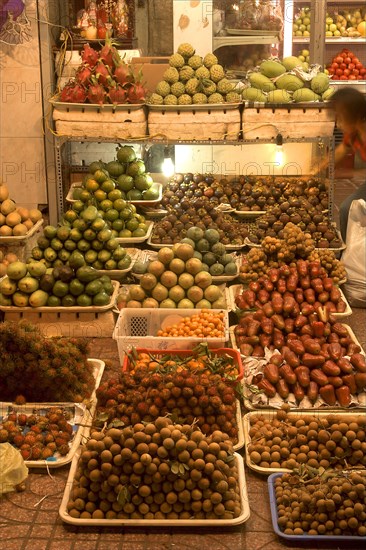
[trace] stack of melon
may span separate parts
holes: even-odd
[[[17,206],[13,200],[9,198],[9,191],[5,184],[0,182],[0,237],[13,236],[26,236],[35,223],[42,219],[42,213],[37,209],[28,209]]]
[[[313,73],[309,72],[309,68],[307,63],[294,56],[289,56],[280,61],[275,58],[271,58],[263,61],[257,68],[257,70],[248,74],[248,86],[242,91],[242,96],[245,101],[250,101],[274,103],[278,103],[326,101],[331,97],[335,89],[329,86],[330,81],[329,76],[322,72]]]

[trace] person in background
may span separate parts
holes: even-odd
[[[332,97],[331,100],[335,113],[337,126],[343,133],[343,141],[335,148],[335,167],[341,163],[345,156],[351,152],[355,153],[355,157],[359,156],[362,162],[366,162],[366,96],[355,88],[349,87],[345,87],[337,90]],[[348,218],[350,207],[353,200],[364,199],[366,202],[366,181],[361,186],[344,200],[340,206],[339,216],[340,220],[340,230],[343,240],[346,241]],[[327,163],[324,163],[316,170],[319,171],[325,167]]]

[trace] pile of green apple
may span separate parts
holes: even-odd
[[[124,200],[131,201],[149,201],[156,200],[159,194],[159,190],[153,186],[153,180],[150,174],[146,172],[146,166],[142,159],[138,159],[132,146],[122,146],[117,151],[117,158],[105,164],[103,161],[95,161],[90,164],[88,168],[88,172],[84,178],[81,187],[76,187],[73,192],[73,199],[80,201],[85,202],[95,199],[102,210],[106,211],[113,208],[120,212],[118,201]]]
[[[48,269],[44,262],[38,261],[30,261],[26,263],[19,261],[8,264],[6,276],[0,283],[0,305],[5,306],[28,307],[67,307],[78,306],[82,307],[93,306],[104,306],[109,304],[113,293],[113,285],[108,275],[102,275],[92,267],[88,266],[76,256],[70,258],[70,264]]]
[[[70,257],[80,255],[80,260],[98,270],[125,270],[131,265],[131,258],[116,239],[118,235],[117,231],[110,228],[108,224],[94,205],[85,206],[79,213],[72,208],[64,214],[61,225],[57,227],[49,225],[44,228],[43,233],[37,240],[37,246],[33,248],[31,253],[33,260],[45,262],[46,267],[59,267],[70,262]]]

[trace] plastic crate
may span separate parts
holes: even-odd
[[[191,317],[198,314],[201,310],[193,309],[180,309],[174,310],[170,309],[128,308],[124,308],[120,312],[113,334],[113,338],[117,341],[119,356],[122,363],[126,351],[130,350],[133,347],[140,347],[157,349],[161,350],[182,349],[191,349],[201,342],[203,338],[185,337],[164,337],[156,336],[158,331],[162,326],[167,326],[178,322],[186,317]],[[228,312],[224,310],[225,336],[221,338],[207,338],[206,340],[210,348],[217,348],[224,347],[229,338],[229,327]],[[223,310],[208,310],[212,312],[220,313]]]
[[[237,367],[238,373],[237,381],[243,378],[244,372],[240,354],[237,350],[234,350],[230,348],[219,348],[211,351],[218,356],[226,355],[233,359],[233,364]],[[154,349],[138,348],[136,350],[137,353],[143,353],[147,352],[156,357],[162,356],[166,355],[166,351]],[[173,349],[169,349],[169,355],[170,357],[174,355],[182,357],[192,355],[192,350]],[[130,359],[126,354],[122,366],[122,371],[128,371],[130,364]],[[177,338],[173,338],[173,342],[176,342]]]
[[[306,533],[302,535],[286,534],[281,530],[278,524],[278,520],[279,516],[276,498],[275,486],[274,485],[276,480],[284,475],[280,473],[272,473],[267,480],[270,502],[271,518],[274,531],[276,535],[288,541],[296,542],[301,547],[305,549],[304,542],[309,549],[309,547],[314,548],[319,547],[317,543],[325,542],[327,543],[332,542],[332,547],[340,548],[338,543],[349,543],[351,548],[360,548],[364,547],[365,540],[365,536],[339,535],[310,535]],[[351,544],[359,543],[358,547],[351,545]],[[364,475],[364,472],[360,471],[359,474]],[[343,546],[341,547],[345,548],[348,546]]]

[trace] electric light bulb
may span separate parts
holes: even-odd
[[[276,137],[276,143],[275,160],[276,164],[280,166],[283,165],[284,156],[283,147],[283,137],[279,132]]]
[[[172,159],[170,158],[172,157],[165,157],[162,164],[162,171],[165,177],[170,177],[174,174],[175,170],[175,167]]]
[[[283,147],[281,146],[276,146],[275,159],[276,164],[281,165],[279,166],[283,165],[284,156]]]

